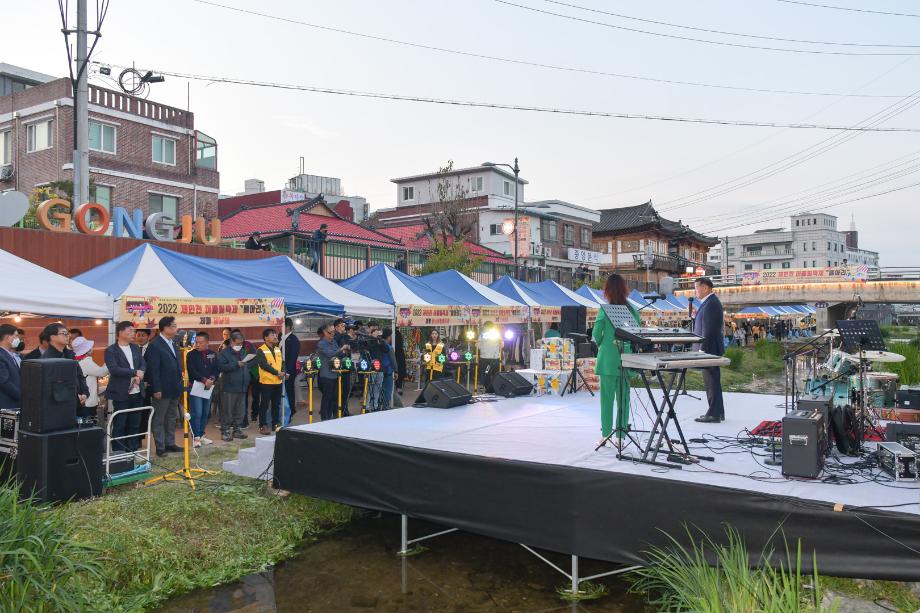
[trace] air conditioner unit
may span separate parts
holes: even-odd
[[[1,167],[0,168],[0,181],[8,181],[13,178],[14,172],[12,165],[6,165]]]

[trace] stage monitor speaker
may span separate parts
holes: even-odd
[[[23,496],[33,495],[39,500],[45,502],[55,502],[84,499],[100,495],[102,491],[103,471],[104,432],[99,426],[44,433],[21,431],[17,460],[17,470]]]
[[[423,398],[425,403],[430,407],[445,409],[465,405],[471,402],[472,396],[470,392],[464,387],[451,379],[439,379],[428,383],[423,392]]]
[[[492,379],[492,392],[499,396],[503,396],[507,398],[532,394],[534,385],[522,376],[515,372],[504,372],[495,374]]]
[[[920,423],[902,423],[892,422],[887,425],[886,430],[886,442],[896,442],[920,455]]]
[[[48,359],[46,360],[26,360],[22,362],[21,373],[21,400],[20,429],[34,433],[43,433],[76,428],[77,380],[80,365],[73,359]]]
[[[563,338],[567,338],[570,333],[582,334],[586,334],[586,323],[587,311],[585,306],[563,306],[561,309],[561,319],[559,327],[560,334]]]
[[[827,449],[827,428],[821,411],[806,411],[799,410],[788,413],[782,420],[782,475],[810,478],[816,478],[823,468]]]

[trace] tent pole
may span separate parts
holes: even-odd
[[[396,320],[397,310],[394,304],[391,326],[392,341],[394,349],[394,355],[395,357],[396,333]],[[391,392],[391,396],[389,405],[391,409],[395,407],[395,398],[397,386],[396,378],[394,376]],[[398,363],[393,365],[395,371],[394,373],[397,378],[399,372]]]

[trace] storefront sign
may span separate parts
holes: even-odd
[[[847,266],[816,268],[786,269],[750,271],[744,273],[742,279],[742,285],[790,284],[799,283],[865,282],[868,278],[868,266],[861,265],[859,266]]]
[[[572,261],[581,262],[595,265],[608,264],[612,263],[612,258],[611,254],[605,254],[587,250],[573,248],[569,247],[568,250],[568,259]]]
[[[284,189],[281,190],[280,201],[282,203],[298,202],[306,200],[307,198],[306,194],[303,192],[292,190]]]
[[[39,225],[46,230],[57,232],[73,232],[73,225],[79,233],[93,235],[105,235],[111,222],[114,236],[143,239],[146,230],[147,237],[153,240],[165,242],[192,243],[193,239],[197,242],[208,245],[219,245],[221,238],[220,219],[214,218],[208,223],[201,217],[194,219],[189,215],[181,216],[178,226],[181,230],[180,238],[174,238],[175,221],[164,213],[154,213],[144,219],[142,210],[136,209],[130,214],[124,207],[113,207],[111,215],[104,205],[96,203],[86,203],[73,210],[70,202],[59,197],[43,201],[36,209],[36,215]]]
[[[281,327],[284,319],[284,300],[279,298],[243,299],[215,298],[177,298],[124,296],[119,307],[119,321],[131,321],[135,328],[154,328],[161,317],[174,316],[179,328],[215,327],[219,326],[248,327]]]

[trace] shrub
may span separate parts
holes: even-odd
[[[731,363],[728,368],[735,371],[740,370],[745,353],[743,349],[739,347],[728,347],[725,351],[724,357],[730,359]]]
[[[906,356],[903,362],[885,364],[886,369],[899,375],[900,379],[900,384],[909,385],[920,383],[920,350],[916,343],[912,342],[908,344],[898,343],[893,343],[888,346],[889,351]]]
[[[45,612],[94,610],[95,606],[83,586],[83,578],[100,576],[100,567],[96,559],[96,549],[73,540],[70,528],[61,509],[37,504],[32,499],[20,500],[18,487],[5,485],[0,487],[0,610]]]
[[[782,358],[784,351],[782,344],[773,340],[765,339],[759,339],[755,344],[754,349],[758,358],[765,360],[773,360]]]

